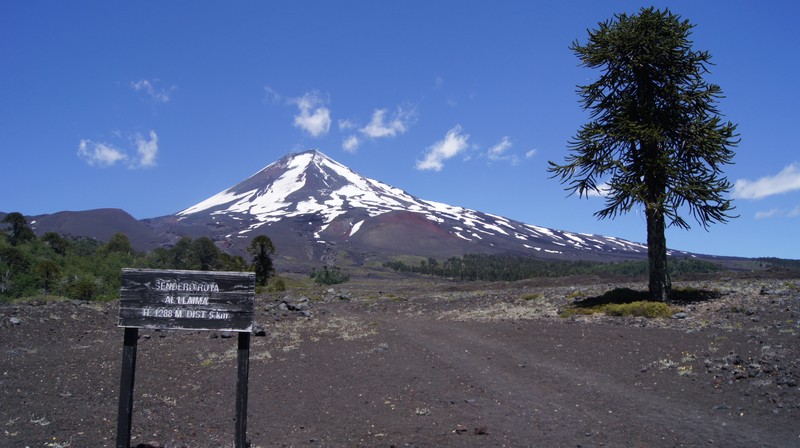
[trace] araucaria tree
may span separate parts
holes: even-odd
[[[270,275],[274,270],[271,255],[275,253],[275,248],[270,238],[264,235],[258,235],[252,241],[248,250],[253,257],[256,276],[256,284],[266,286]]]
[[[716,104],[722,93],[720,87],[705,81],[702,76],[709,73],[710,57],[709,52],[692,50],[689,38],[694,25],[667,10],[656,10],[652,8],[641,9],[637,15],[620,14],[591,31],[585,46],[576,41],[570,47],[584,67],[601,70],[600,78],[591,84],[577,87],[583,107],[590,112],[591,121],[581,127],[572,141],[564,165],[550,162],[549,171],[567,186],[566,190],[581,197],[597,191],[605,195],[605,207],[594,214],[600,218],[612,218],[630,211],[637,205],[643,207],[646,219],[649,266],[649,291],[652,299],[667,300],[672,287],[667,268],[667,249],[665,231],[667,225],[685,229],[691,227],[683,217],[688,213],[707,230],[711,223],[724,222],[733,217],[731,201],[726,197],[732,186],[722,172],[723,165],[731,163],[738,140],[735,124],[722,122]]]

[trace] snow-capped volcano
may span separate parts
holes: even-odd
[[[304,215],[317,215],[323,218],[320,233],[335,219],[353,209],[360,209],[373,217],[392,211],[421,211],[432,208],[428,203],[417,199],[401,190],[377,181],[363,177],[317,150],[287,156],[263,169],[243,182],[177,214],[181,218],[201,212],[209,213],[213,216],[225,215],[237,219],[256,221],[238,233],[245,233],[264,224]]]
[[[414,255],[439,258],[474,253],[503,253],[551,258],[604,260],[646,257],[646,245],[616,238],[550,229],[460,207],[419,199],[400,189],[360,175],[316,150],[287,155],[242,182],[172,216],[152,220],[151,224],[175,235],[209,235],[221,245],[237,249],[245,248],[252,236],[265,234],[275,242],[279,254],[298,263],[331,259],[346,259],[359,264],[367,258],[387,258],[400,255]]]

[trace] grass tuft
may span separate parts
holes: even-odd
[[[616,288],[599,296],[586,298],[576,301],[573,306],[563,311],[560,316],[565,318],[575,315],[581,315],[604,314],[608,316],[659,318],[669,318],[680,310],[661,302],[648,300],[648,291],[636,291],[629,288]]]

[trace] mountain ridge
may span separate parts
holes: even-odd
[[[32,223],[37,234],[52,231],[107,240],[116,230],[128,234],[135,248],[142,250],[173,244],[181,237],[210,237],[221,249],[244,256],[252,236],[263,234],[272,238],[277,250],[276,263],[292,268],[329,263],[361,265],[372,261],[379,262],[401,257],[447,258],[472,253],[517,255],[553,260],[613,261],[647,259],[647,245],[614,237],[552,229],[466,208],[418,198],[399,188],[363,176],[315,149],[286,155],[229,188],[171,215],[137,220],[121,209],[101,209],[82,212],[62,212],[34,217]],[[694,257],[699,255],[671,250],[671,255]],[[700,256],[715,259],[727,257]]]
[[[343,259],[359,264],[370,258],[382,259],[403,255],[446,257],[473,253],[510,254],[550,259],[609,261],[627,259],[642,259],[646,257],[646,245],[613,237],[557,230],[520,222],[496,215],[418,198],[401,189],[358,174],[318,150],[287,154],[241,182],[173,215],[148,221],[152,226],[177,236],[180,231],[199,234],[205,231],[223,247],[241,251],[252,234],[263,233],[275,241],[280,254],[282,241],[288,258],[310,262]]]

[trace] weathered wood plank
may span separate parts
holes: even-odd
[[[123,269],[119,313],[119,326],[140,328],[210,330],[249,332],[253,329],[254,308],[255,273],[172,270]]]

